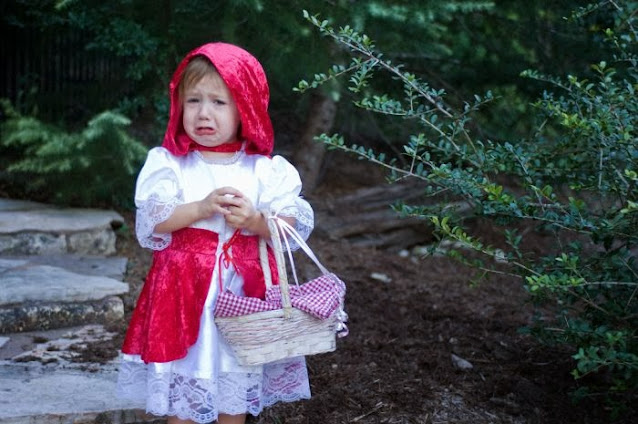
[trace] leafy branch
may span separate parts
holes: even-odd
[[[592,374],[609,373],[614,390],[638,390],[638,235],[638,95],[638,62],[634,55],[638,41],[634,25],[638,4],[632,1],[606,0],[579,10],[571,18],[577,21],[589,13],[602,10],[614,16],[615,27],[601,30],[606,42],[617,50],[615,55],[591,65],[592,74],[585,78],[575,75],[558,77],[531,70],[522,72],[520,77],[533,79],[550,87],[534,105],[539,125],[532,138],[512,141],[478,140],[467,129],[472,116],[492,100],[491,93],[476,97],[458,112],[444,102],[446,92],[433,88],[400,65],[386,60],[369,37],[346,26],[336,29],[305,11],[304,16],[324,36],[332,39],[354,57],[350,65],[333,67],[327,74],[316,74],[312,83],[300,82],[298,91],[315,88],[335,78],[348,78],[355,105],[368,111],[395,119],[408,120],[420,123],[420,131],[403,142],[402,152],[409,160],[402,162],[366,147],[347,143],[340,135],[318,137],[330,147],[350,153],[387,169],[390,182],[411,178],[426,182],[429,195],[436,196],[445,193],[448,198],[460,199],[470,207],[474,215],[489,220],[505,237],[504,246],[488,246],[465,229],[453,210],[440,205],[399,205],[394,207],[398,213],[424,218],[432,224],[436,235],[490,259],[499,266],[487,266],[480,260],[449,250],[451,256],[484,272],[511,276],[515,282],[521,282],[535,300],[548,303],[556,309],[556,317],[540,319],[533,328],[543,341],[564,343],[577,347],[575,377],[581,379]],[[526,238],[517,229],[521,226],[531,232],[543,232],[554,239],[542,253],[526,249]],[[377,73],[388,75],[401,86],[402,100],[375,90]]]

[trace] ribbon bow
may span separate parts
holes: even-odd
[[[241,229],[237,229],[233,234],[222,246],[222,252],[219,258],[219,283],[220,291],[224,290],[223,289],[222,272],[222,268],[228,269],[231,264],[236,271],[238,271],[237,265],[235,263],[230,250],[234,241],[235,241],[240,234]]]

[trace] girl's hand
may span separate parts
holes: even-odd
[[[261,218],[261,214],[256,209],[250,200],[242,195],[236,196],[229,199],[227,208],[230,213],[224,216],[227,223],[231,228],[252,230],[255,225],[257,220]]]
[[[177,206],[171,216],[166,220],[156,225],[154,231],[160,233],[169,233],[186,227],[199,220],[209,218],[217,214],[222,215],[230,227],[237,229],[244,229],[264,237],[269,237],[269,232],[265,218],[255,209],[251,201],[238,190],[231,187],[223,187],[213,191],[202,200],[184,204]]]
[[[229,212],[224,215],[227,225],[235,229],[244,229],[265,237],[269,236],[266,220],[260,212],[256,210],[250,199],[246,197],[240,192],[234,190],[232,197],[229,192],[225,197],[225,209]]]
[[[243,197],[243,194],[239,191],[231,187],[223,187],[213,191],[198,203],[199,215],[203,218],[207,218],[212,216],[215,214],[227,215],[231,214],[229,207],[233,203],[229,201],[235,197]]]

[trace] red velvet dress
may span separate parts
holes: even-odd
[[[139,355],[144,362],[168,362],[185,357],[189,347],[195,344],[199,331],[200,318],[211,283],[214,268],[217,262],[222,266],[233,266],[244,280],[243,289],[246,296],[263,298],[266,290],[258,253],[258,236],[239,235],[223,246],[220,260],[217,260],[218,234],[208,230],[193,228],[186,228],[173,233],[171,243],[166,249],[154,252],[152,265],[134,311],[122,349],[125,354]],[[277,270],[273,255],[269,252],[270,269],[276,283]]]

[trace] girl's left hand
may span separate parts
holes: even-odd
[[[231,228],[238,229],[245,229],[257,233],[261,233],[263,217],[256,209],[250,200],[242,195],[235,195],[233,196],[228,196],[228,199],[225,203],[226,209],[231,213],[224,216],[226,222]]]

